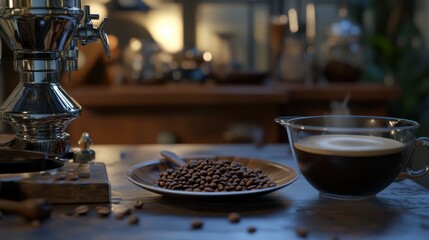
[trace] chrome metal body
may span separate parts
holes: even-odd
[[[60,157],[70,150],[69,135],[66,131],[68,124],[80,115],[81,107],[77,102],[64,91],[59,82],[61,72],[77,70],[78,51],[77,44],[85,45],[98,39],[102,41],[108,55],[110,55],[108,40],[104,30],[105,22],[98,28],[93,26],[91,19],[98,19],[98,15],[91,14],[88,6],[82,9],[81,0],[9,0],[0,2],[0,34],[6,44],[14,53],[14,68],[19,74],[20,83],[0,108],[1,118],[12,126],[16,134],[17,142],[15,148],[46,152],[51,156]]]

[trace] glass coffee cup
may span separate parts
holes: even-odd
[[[399,177],[404,178],[418,178],[426,175],[429,171],[428,162],[423,169],[417,170],[412,169],[413,155],[416,148],[420,146],[429,147],[429,138],[424,137],[416,138],[415,133],[419,126],[417,122],[404,119],[369,116],[351,116],[346,115],[342,116],[279,117],[274,120],[287,129],[289,140],[293,155],[301,172],[308,182],[320,192],[322,196],[339,199],[364,199],[374,196],[388,186]]]

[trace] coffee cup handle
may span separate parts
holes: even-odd
[[[429,172],[429,160],[428,160],[423,168],[418,170],[413,170],[412,167],[413,157],[416,150],[421,147],[425,147],[425,148],[429,149],[429,138],[427,137],[421,137],[416,140],[416,141],[415,145],[413,149],[407,164],[404,169],[398,177],[397,180],[406,179],[404,178],[413,179],[417,179],[426,176]]]

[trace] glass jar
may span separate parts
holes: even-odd
[[[162,59],[162,52],[158,43],[145,39],[131,38],[128,44],[124,50],[123,58],[124,64],[124,77],[127,83],[153,83],[161,81],[163,79],[165,72],[164,65]]]
[[[362,30],[360,26],[352,21],[348,16],[347,9],[343,7],[339,10],[338,19],[331,24],[328,29],[326,41],[321,45],[321,68],[323,71],[327,80],[331,82],[356,82],[360,77],[363,69],[364,61],[364,50],[361,44]]]

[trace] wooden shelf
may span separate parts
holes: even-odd
[[[76,88],[68,90],[69,94],[79,101],[79,103],[87,107],[108,106],[135,106],[164,105],[194,105],[266,103],[285,103],[289,101],[340,100],[349,95],[351,100],[362,101],[383,101],[397,99],[400,95],[400,90],[395,86],[390,87],[379,84],[359,83],[325,84],[310,86],[299,84],[275,83],[276,84],[252,85],[214,85],[192,84],[145,85],[128,85],[106,86],[89,86],[81,88]]]
[[[158,106],[187,105],[205,105],[263,103],[283,103],[287,101],[287,86],[280,87],[273,85],[248,85],[244,86],[238,85],[233,86],[225,85],[179,84],[168,84],[166,85],[130,85],[108,86],[90,86],[83,88],[69,89],[69,94],[79,101],[81,105],[89,107],[108,106]]]
[[[339,100],[343,99],[349,94],[350,100],[357,101],[387,101],[391,100],[396,99],[400,96],[400,91],[398,87],[394,86],[389,87],[384,85],[379,84],[361,83],[337,83],[335,84],[330,84],[316,85],[308,87],[297,85],[295,85],[289,88],[288,91],[289,98],[295,101],[303,101],[326,100]]]
[[[353,115],[388,115],[388,103],[400,96],[400,90],[396,87],[388,87],[376,84],[329,84],[309,86],[280,82],[261,85],[230,85],[196,84],[136,85],[104,86],[90,86],[66,90],[83,108],[82,116],[70,124],[69,130],[74,144],[83,131],[89,132],[97,144],[133,144],[156,143],[163,140],[166,132],[171,141],[182,143],[219,143],[242,142],[260,142],[273,143],[285,141],[284,129],[273,121],[277,116],[288,115],[296,116],[329,114],[331,101],[341,102],[349,95],[348,105]]]

